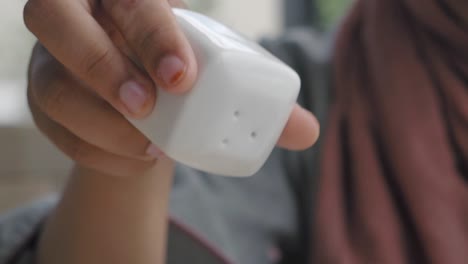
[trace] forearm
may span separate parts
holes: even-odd
[[[55,211],[48,220],[41,238],[39,253],[39,264],[72,264],[76,263],[99,264],[103,263],[124,264],[131,263],[135,264],[164,263],[166,243],[168,200],[172,179],[173,170],[171,162],[163,159],[152,169],[142,175],[136,175],[126,178],[120,178],[104,175],[84,169],[75,169],[61,200]]]

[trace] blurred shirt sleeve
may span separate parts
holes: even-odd
[[[39,234],[42,222],[48,213],[56,203],[56,196],[52,196],[24,207],[13,210],[1,216],[0,217],[0,263],[15,264],[30,264],[35,263],[35,257],[36,241]]]

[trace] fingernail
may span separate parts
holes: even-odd
[[[146,154],[154,158],[158,159],[163,157],[164,155],[164,154],[156,145],[152,144],[150,144],[146,151]]]
[[[128,81],[123,84],[120,88],[119,94],[120,98],[130,112],[135,113],[139,113],[142,109],[148,97],[146,90],[140,85],[134,81]]]
[[[178,57],[174,55],[167,55],[161,59],[158,66],[157,71],[157,77],[163,84],[167,88],[177,85],[182,79],[185,73],[186,69],[186,64]]]

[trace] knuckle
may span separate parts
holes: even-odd
[[[49,13],[53,10],[55,4],[55,0],[29,0],[23,8],[23,20],[25,25],[31,32],[35,33],[35,29],[37,28],[38,24],[40,24],[44,17],[47,17]]]
[[[58,79],[51,80],[48,84],[34,90],[34,97],[37,103],[43,112],[47,113],[50,117],[55,117],[62,112],[63,107],[66,103],[67,97],[67,88],[65,82],[60,78],[56,78]]]
[[[139,41],[137,41],[137,48],[139,52],[140,58],[149,55],[147,54],[161,53],[169,49],[171,45],[169,45],[174,43],[173,32],[172,26],[168,24],[163,24],[157,25],[150,27],[142,33]],[[157,52],[155,52],[155,46]]]
[[[23,17],[24,23],[29,30],[32,30],[34,27],[36,21],[35,20],[36,15],[38,11],[38,1],[41,1],[39,0],[29,0],[25,5],[23,9]]]
[[[30,98],[38,107],[41,111],[55,117],[59,114],[69,97],[68,93],[69,93],[74,89],[68,89],[75,84],[63,67],[54,60],[43,60],[39,63],[36,63],[30,72],[28,84],[28,93],[30,94]]]
[[[110,51],[108,49],[94,48],[83,57],[80,69],[84,74],[85,76],[94,77],[98,77],[104,74],[106,70],[110,69],[112,65],[113,58]]]

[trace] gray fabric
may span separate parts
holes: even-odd
[[[0,217],[0,263],[5,263],[9,257],[15,253],[14,251],[18,249],[36,230],[41,222],[49,211],[55,204],[56,198],[54,195],[45,199],[32,204],[28,206],[16,209]],[[32,263],[30,248],[25,248],[21,258],[23,263]]]
[[[214,247],[208,247],[205,243],[201,243],[199,239],[194,239],[189,232],[184,232],[184,229],[178,228],[172,223],[169,228],[169,232],[167,258],[166,263],[169,264],[192,263],[215,264],[222,264],[233,263],[221,254],[219,254],[223,252],[214,252]]]
[[[300,105],[312,111],[319,121],[322,129],[321,134],[324,135],[328,108],[332,95],[329,89],[332,85],[331,80],[331,65],[332,43],[336,35],[334,31],[325,36],[317,33],[309,28],[292,28],[277,40],[265,40],[261,43],[273,53],[296,70],[301,78],[302,86],[298,101]],[[322,142],[320,138],[314,147],[302,152],[285,152],[283,160],[289,177],[293,182],[293,189],[296,194],[300,231],[298,254],[296,261],[300,263],[307,263],[308,253],[311,247],[309,236],[313,235],[310,229],[313,217],[313,210],[315,202],[316,188],[318,184],[319,166],[319,156]]]
[[[222,250],[234,263],[252,264],[271,263],[267,253],[271,247],[277,246],[280,239],[289,239],[293,241],[297,232],[297,213],[294,199],[281,159],[281,153],[277,150],[272,155],[262,170],[252,177],[243,179],[207,175],[185,167],[179,167],[176,171],[175,187],[171,198],[171,210],[174,217],[185,223],[205,236],[205,238]]]

